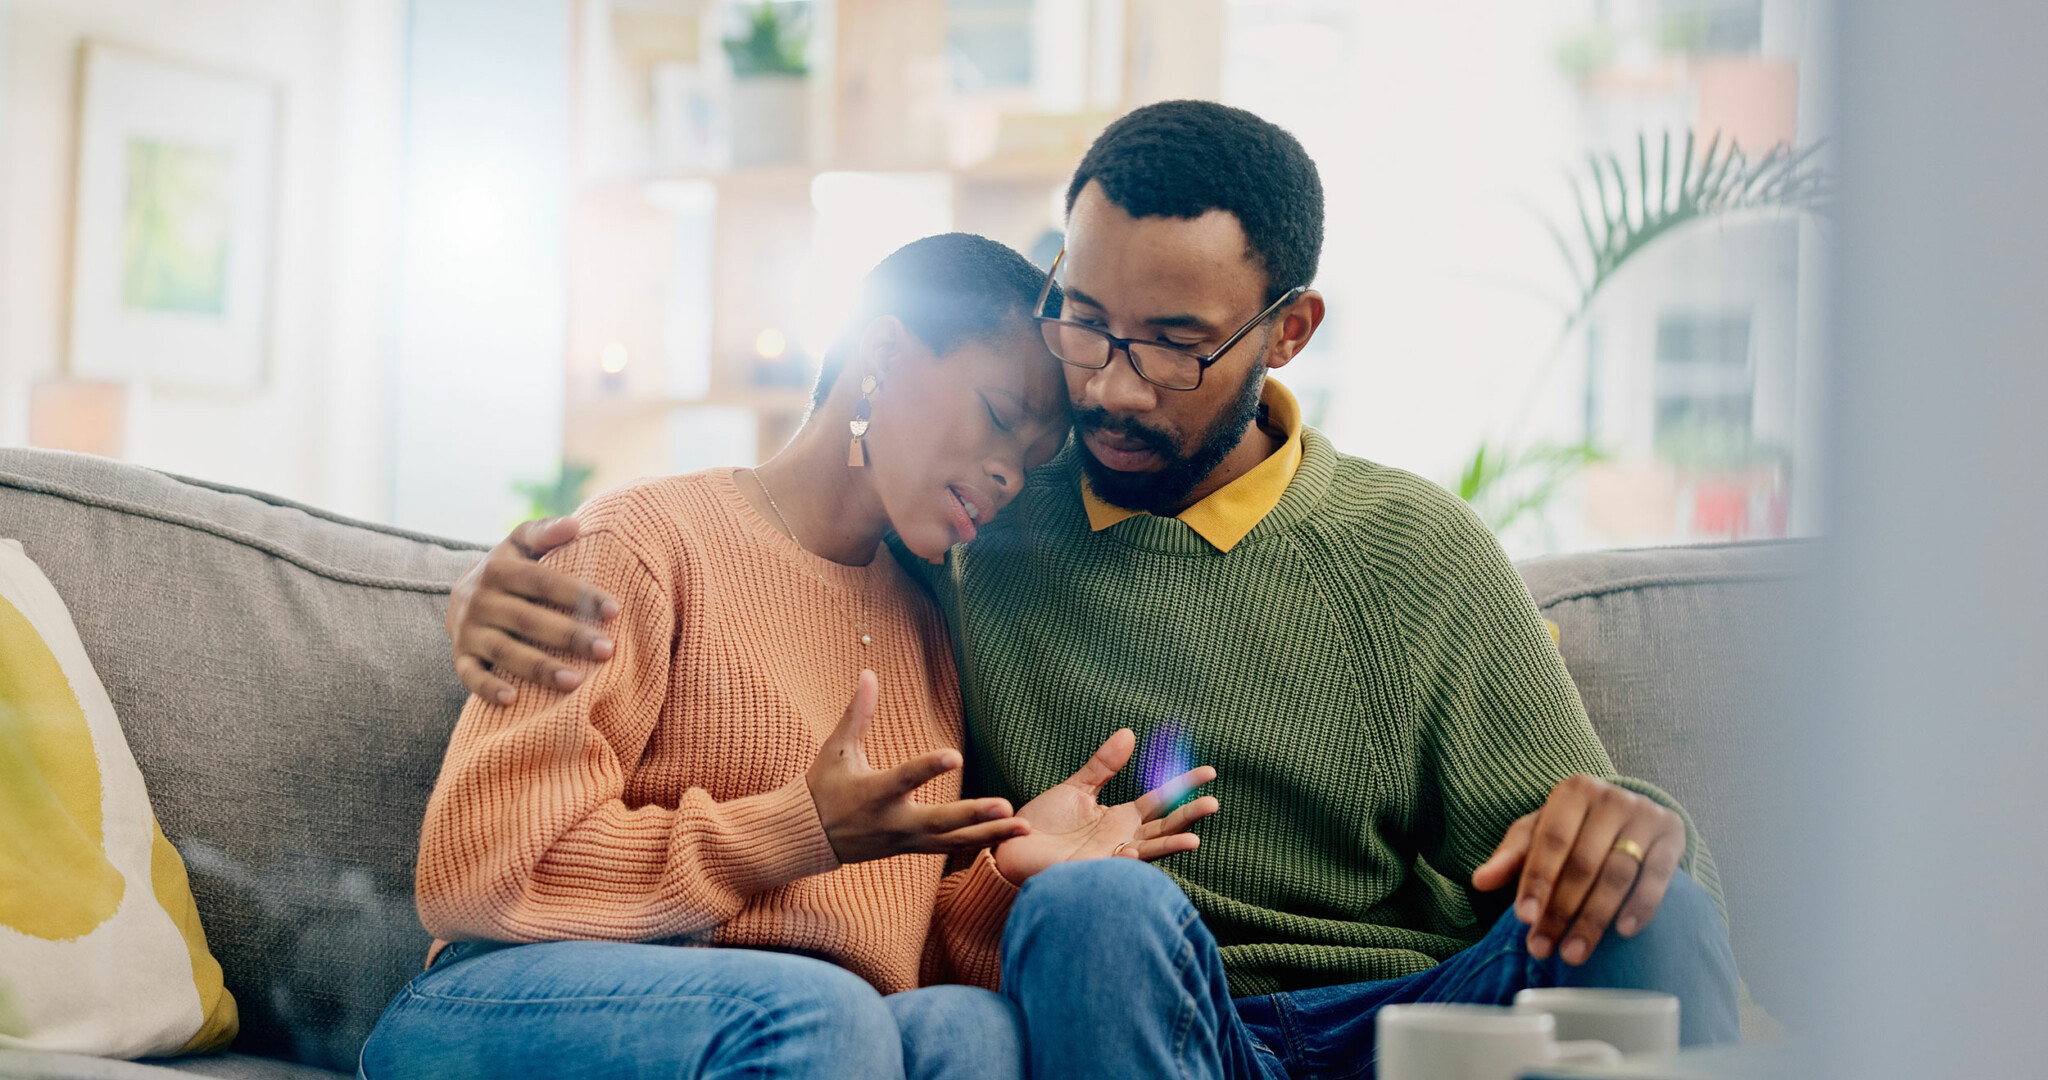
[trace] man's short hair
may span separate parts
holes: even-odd
[[[1045,282],[1045,274],[1015,250],[983,236],[956,232],[921,238],[898,249],[875,266],[861,284],[854,314],[826,353],[812,398],[814,408],[824,403],[865,328],[877,318],[892,314],[937,355],[949,352],[968,341],[988,341],[1008,334],[1028,332],[1030,310]]]
[[[1089,181],[1099,182],[1109,200],[1134,217],[1194,218],[1216,208],[1235,215],[1248,237],[1250,254],[1267,274],[1267,303],[1314,279],[1325,225],[1323,191],[1317,169],[1297,139],[1281,128],[1247,111],[1207,101],[1174,100],[1139,108],[1111,123],[1087,150],[1066,193],[1069,213]]]

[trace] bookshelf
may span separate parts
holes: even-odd
[[[593,492],[639,476],[758,461],[777,451],[802,422],[820,355],[857,279],[882,255],[914,237],[948,229],[979,232],[1031,254],[1058,225],[1065,182],[1089,141],[1132,100],[1131,71],[1164,40],[1182,51],[1173,92],[1201,91],[1200,72],[1215,83],[1221,56],[1186,61],[1187,15],[1221,26],[1222,0],[1189,0],[1173,10],[1139,0],[820,0],[808,4],[808,68],[801,95],[785,91],[779,104],[735,100],[753,89],[733,75],[720,42],[742,25],[744,5],[700,0],[576,0],[575,141],[564,457],[594,467]],[[799,160],[734,162],[733,118],[774,116],[801,126]],[[1019,33],[1027,55],[1063,50],[1087,58],[1084,92],[1064,97],[1015,80]],[[980,56],[996,76],[958,69]],[[973,37],[953,37],[966,20]]]

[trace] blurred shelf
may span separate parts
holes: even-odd
[[[728,170],[654,174],[638,178],[613,178],[587,181],[577,186],[579,198],[604,200],[629,197],[658,202],[663,186],[702,183],[751,189],[806,189],[809,182],[820,174],[843,172],[894,174],[946,174],[966,182],[1061,182],[1073,173],[1078,157],[1066,154],[1002,156],[964,166],[952,166],[942,163],[906,163],[890,168],[858,168],[830,163],[759,166]]]
[[[739,407],[764,412],[802,412],[810,408],[810,387],[763,387],[749,392],[725,391],[700,398],[656,397],[632,395],[577,396],[567,399],[565,410],[578,419],[615,419],[641,417],[657,417],[677,410],[713,407]]]

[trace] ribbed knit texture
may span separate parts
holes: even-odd
[[[1221,812],[1197,826],[1203,846],[1159,863],[1183,885],[1218,940],[1237,995],[1400,976],[1427,968],[1478,940],[1509,896],[1480,900],[1468,880],[1516,818],[1539,807],[1557,782],[1577,771],[1617,779],[1529,593],[1491,534],[1459,499],[1414,475],[1337,453],[1325,436],[1308,429],[1303,462],[1277,507],[1227,554],[1175,519],[1141,515],[1091,533],[1071,446],[1038,474],[1011,510],[928,578],[954,631],[972,731],[968,790],[1026,800],[1063,780],[1118,725],[1136,729],[1140,754],[1103,792],[1104,803],[1123,801],[1192,763],[1216,766]],[[1719,900],[1714,864],[1688,821],[1688,870]],[[1678,808],[1652,785],[1622,779],[1623,785]]]
[[[609,591],[623,607],[611,628],[616,653],[567,696],[527,690],[508,708],[472,698],[459,720],[426,814],[416,881],[421,920],[438,938],[519,941],[591,939],[795,950],[835,961],[889,994],[932,980],[996,984],[1001,926],[1015,892],[985,854],[948,877],[943,856],[905,856],[839,867],[809,793],[804,774],[845,711],[861,667],[877,671],[881,697],[865,746],[871,767],[884,770],[928,751],[962,744],[959,694],[942,622],[887,552],[859,569],[828,562],[801,549],[747,505],[727,469],[629,485],[597,497],[580,512],[580,537],[543,561]],[[924,786],[913,797],[934,804],[960,797],[957,771]],[[856,622],[875,639],[865,648],[857,641]]]

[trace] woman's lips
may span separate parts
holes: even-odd
[[[1157,462],[1159,456],[1142,441],[1113,435],[1098,429],[1083,434],[1083,441],[1101,464],[1116,471],[1138,472]]]
[[[958,489],[949,486],[946,491],[948,506],[952,527],[959,543],[968,543],[973,541],[976,535],[976,526],[974,520],[967,511],[967,505]]]

